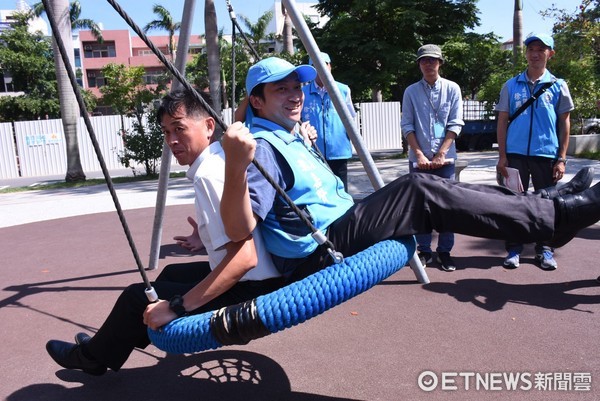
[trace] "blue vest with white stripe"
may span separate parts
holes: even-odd
[[[310,83],[302,88],[305,95],[302,116],[302,121],[309,121],[312,126],[317,130],[317,134],[316,144],[327,160],[348,159],[352,157],[352,148],[351,143],[341,119],[331,100],[329,93],[325,92],[322,98],[314,80]],[[335,82],[344,100],[348,97],[349,87],[339,82]]]
[[[530,156],[538,156],[556,159],[559,146],[557,132],[558,116],[556,110],[560,99],[563,80],[558,80],[547,70],[532,92],[529,87],[527,76],[524,72],[508,81],[509,104],[510,108],[509,115],[513,114],[529,97],[539,89],[541,85],[547,82],[556,81],[545,92],[516,118],[510,124],[507,131],[506,148],[506,153]]]
[[[317,229],[325,233],[329,225],[345,213],[354,204],[351,196],[345,192],[341,180],[332,173],[324,162],[312,151],[308,149],[299,135],[293,135],[270,121],[254,118],[252,132],[255,138],[263,138],[278,152],[283,156],[292,170],[294,181],[293,187],[286,190],[287,194],[296,205],[306,214],[308,218]],[[266,247],[269,252],[280,257],[291,258],[303,258],[314,252],[318,245],[312,237],[310,230],[291,209],[277,206],[286,202],[278,196],[273,207],[260,225]]]

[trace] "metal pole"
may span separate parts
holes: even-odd
[[[379,189],[384,186],[383,181],[372,158],[360,136],[349,112],[331,74],[320,57],[320,52],[316,43],[301,13],[297,10],[296,5],[294,0],[281,0],[288,11],[298,34],[303,44],[307,50],[326,88],[332,99],[334,105],[358,154],[370,180],[375,190]],[[430,282],[424,268],[415,251],[409,263],[419,282],[426,284]]]
[[[162,234],[162,229],[169,177],[171,161],[171,153],[169,147],[164,142],[162,152],[159,179],[159,185],[157,195],[149,259],[148,270],[153,270],[157,268],[160,251],[160,246]],[[189,45],[189,39],[191,33],[195,4],[195,0],[186,0],[184,6],[180,32],[175,63],[177,70],[184,74],[186,65]],[[181,83],[177,80],[173,80],[171,91],[176,90],[181,87]]]
[[[232,6],[229,1],[227,2],[230,18],[232,22],[232,48],[231,52],[232,66],[231,103],[232,123],[236,122],[235,121],[236,97],[235,91],[236,91],[236,56],[235,52],[236,36],[236,16]]]
[[[309,55],[329,94],[347,132],[355,148],[373,186],[376,190],[384,186],[383,181],[376,167],[372,158],[360,136],[352,117],[349,112],[336,84],[331,74],[320,57],[320,51],[302,15],[298,10],[294,0],[282,0],[287,10],[299,36]]]

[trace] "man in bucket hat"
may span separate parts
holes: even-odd
[[[439,232],[448,231],[484,238],[501,239],[511,236],[525,242],[548,241],[555,246],[562,246],[572,239],[578,231],[600,220],[600,183],[588,189],[590,182],[580,175],[559,190],[547,192],[545,198],[538,194],[522,196],[504,187],[461,183],[422,173],[413,173],[402,176],[355,204],[337,177],[326,173],[326,164],[306,146],[296,127],[300,119],[303,100],[302,84],[310,80],[309,66],[295,67],[286,62],[267,59],[259,62],[250,69],[247,80],[250,104],[255,114],[251,134],[226,133],[222,142],[226,157],[225,184],[221,206],[223,220],[227,234],[234,241],[249,235],[256,226],[260,228],[276,267],[285,275],[295,281],[332,263],[328,252],[317,244],[310,229],[295,213],[251,161],[255,160],[278,184],[316,228],[326,235],[336,250],[349,257],[382,240],[426,233],[434,229]]]
[[[418,49],[416,61],[422,74],[422,79],[406,88],[403,98],[401,129],[410,147],[409,158],[409,171],[426,173],[453,180],[455,179],[455,161],[457,157],[455,139],[459,135],[464,124],[462,99],[460,87],[454,82],[441,77],[439,70],[444,61],[441,48],[434,44],[425,44]],[[450,232],[439,232],[436,252],[438,262],[443,271],[453,271],[457,268],[450,254],[454,244],[454,234]],[[424,266],[432,262],[432,233],[416,235],[419,257]]]

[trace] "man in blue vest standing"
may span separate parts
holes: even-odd
[[[332,172],[342,180],[345,190],[348,191],[347,174],[347,162],[352,156],[352,148],[351,143],[341,119],[332,102],[330,95],[324,85],[320,76],[303,87],[305,99],[302,114],[302,121],[308,121],[317,131],[316,145],[326,160]],[[337,86],[351,116],[355,118],[356,114],[352,102],[350,88],[346,85],[336,81]],[[331,72],[331,57],[326,53],[321,52],[320,58]],[[308,64],[313,65],[312,59]]]
[[[570,122],[570,112],[574,107],[566,82],[553,76],[546,68],[548,60],[555,54],[553,38],[546,34],[534,34],[525,39],[527,67],[525,71],[506,82],[501,91],[500,98],[496,108],[498,114],[497,133],[499,156],[497,170],[503,177],[508,177],[507,166],[518,170],[523,187],[526,192],[531,179],[535,191],[554,186],[563,178],[567,161],[566,154],[569,140]],[[538,242],[535,248],[536,254],[535,258],[543,270],[554,270],[558,267],[553,254],[553,248],[543,243]],[[521,243],[509,240],[505,243],[508,254],[503,263],[504,268],[513,269],[518,267],[523,247]],[[520,107],[535,95],[540,96],[526,107]]]

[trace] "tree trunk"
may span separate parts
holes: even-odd
[[[515,65],[517,64],[522,54],[523,38],[523,33],[522,8],[523,10],[522,0],[515,0],[514,12],[513,21],[513,57]]]
[[[371,89],[372,93],[372,101],[375,102],[382,102],[383,100],[382,96],[382,92],[380,88],[379,87],[375,87]]]
[[[221,72],[221,82],[222,88],[221,86],[221,91],[223,102],[223,106],[226,110],[229,106],[229,105],[227,93],[227,82],[225,78],[225,74],[223,70]]]
[[[84,181],[86,177],[83,171],[80,157],[77,134],[77,126],[79,114],[79,110],[76,98],[55,40],[53,39],[54,58],[56,69],[61,116],[63,127],[66,146],[67,162],[67,169],[65,179],[68,182],[79,181]],[[51,12],[57,24],[59,32],[53,34],[60,34],[69,58],[68,62],[74,72],[74,54],[71,29],[71,22],[69,16],[69,0],[52,0],[50,3],[51,10],[45,10],[49,13]]]
[[[282,13],[284,17],[283,34],[283,52],[286,52],[293,56],[294,53],[293,40],[292,27],[292,23],[289,14],[285,8],[283,3],[281,5]]]
[[[175,32],[169,32],[169,51],[171,56],[171,60],[173,63],[176,59],[176,51],[177,45],[176,47],[174,36],[175,36]]]
[[[221,69],[220,60],[220,50],[218,40],[218,32],[216,10],[213,0],[206,0],[204,13],[205,23],[206,45],[208,64],[209,87],[211,96],[213,100],[213,107],[216,112],[220,114],[221,112],[221,96],[220,73]]]

